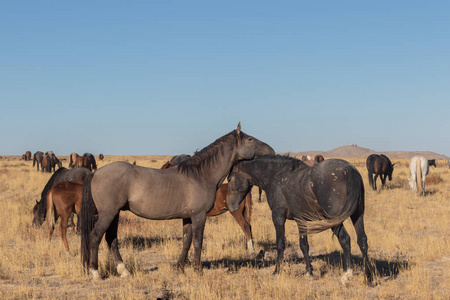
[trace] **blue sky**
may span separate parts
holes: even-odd
[[[116,1],[2,1],[0,9],[0,154],[9,155],[51,150],[63,156],[72,152],[137,155],[192,153],[232,130],[241,121],[243,131],[269,143],[277,152],[319,150],[329,150],[345,144],[355,144],[378,151],[432,151],[450,156],[450,38],[450,1]]]

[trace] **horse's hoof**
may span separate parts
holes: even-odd
[[[348,270],[347,270],[341,278],[340,281],[342,285],[346,285],[353,276],[352,270],[350,269]]]
[[[120,274],[122,279],[123,278],[127,277],[131,274],[130,273],[126,268],[124,263],[119,263],[117,267],[117,271],[119,275]]]
[[[89,272],[93,281],[97,281],[101,279],[99,274],[98,271],[99,270],[89,269]]]

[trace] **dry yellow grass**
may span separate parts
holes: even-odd
[[[52,239],[48,241],[46,225],[38,229],[31,228],[31,209],[51,174],[37,173],[31,162],[15,161],[0,161],[0,299],[99,299],[152,299],[156,298],[197,299],[450,299],[450,244],[448,236],[450,229],[450,173],[446,163],[438,161],[438,167],[432,170],[426,198],[410,194],[407,182],[409,171],[407,167],[408,160],[395,160],[394,178],[383,191],[375,192],[368,188],[364,157],[347,159],[359,169],[364,179],[366,188],[366,208],[365,223],[369,244],[369,254],[377,268],[377,287],[364,286],[360,255],[351,221],[344,223],[351,236],[354,266],[354,277],[346,287],[338,282],[342,272],[340,256],[341,249],[337,240],[327,231],[310,237],[310,251],[315,277],[311,279],[305,276],[305,267],[298,243],[298,233],[294,222],[286,222],[287,248],[285,254],[286,260],[281,276],[272,277],[275,255],[275,232],[267,202],[257,203],[257,194],[255,189],[252,225],[257,250],[266,249],[265,260],[257,260],[246,253],[244,235],[229,213],[209,219],[206,224],[202,260],[204,267],[203,275],[196,274],[189,265],[183,275],[171,268],[181,250],[181,220],[153,221],[139,218],[128,212],[122,213],[119,229],[120,248],[124,259],[133,276],[121,280],[110,266],[106,245],[102,242],[99,257],[101,275],[106,279],[92,283],[82,271],[79,250],[79,237],[72,230],[67,234],[71,248],[70,254],[64,252],[58,227]],[[138,165],[158,168],[170,157],[158,156],[107,156],[104,161],[99,161],[99,167],[116,160],[137,161]]]

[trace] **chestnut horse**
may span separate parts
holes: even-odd
[[[55,227],[55,224],[59,216],[61,217],[60,227],[61,237],[66,251],[69,251],[69,248],[66,236],[68,221],[72,212],[79,214],[81,207],[82,200],[83,184],[67,181],[64,181],[57,183],[52,187],[47,196],[47,215],[46,217],[49,230],[48,238],[50,239]]]
[[[314,162],[315,161],[318,163],[322,162],[323,160],[324,162],[324,158],[323,156],[319,154],[320,155],[316,155],[314,158]]]
[[[99,154],[99,160],[103,160],[104,159],[104,155],[103,154]]]
[[[250,254],[254,252],[254,247],[253,243],[251,227],[250,222],[253,203],[250,191],[246,196],[244,200],[240,204],[239,209],[233,212],[230,211],[231,215],[235,218],[236,222],[238,223],[245,235],[247,240],[247,248]],[[216,196],[213,208],[207,213],[207,217],[216,216],[220,215],[224,213],[229,210],[226,200],[228,185],[227,183],[222,184],[216,192]],[[160,169],[166,169],[174,166],[177,164],[170,164],[174,160],[172,157],[172,160],[165,163]],[[189,158],[189,155],[185,155],[185,159]],[[184,160],[180,160],[180,162]]]
[[[74,166],[74,168],[77,168],[84,167],[92,171],[91,164],[88,158],[87,158],[83,156],[78,156],[75,161]]]
[[[79,155],[76,153],[71,153],[69,157],[69,167],[70,169],[75,168],[75,164],[74,166],[76,160]]]

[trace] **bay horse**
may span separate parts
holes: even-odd
[[[245,196],[245,200],[240,203],[239,209],[230,213],[234,218],[241,228],[245,235],[247,240],[247,249],[250,253],[254,253],[254,247],[252,235],[251,227],[250,223],[253,204],[252,200],[251,191]],[[227,192],[228,188],[228,184],[224,183],[217,189],[213,208],[207,213],[207,217],[217,216],[222,214],[229,210],[226,199]],[[176,161],[180,162],[187,159],[192,156],[183,154],[182,154],[184,158],[174,160],[175,157],[179,157],[182,155],[176,156],[162,166],[161,169],[166,169],[170,167],[173,167],[177,164],[172,162]]]
[[[74,166],[74,168],[81,168],[83,167],[89,169],[91,171],[92,169],[91,164],[88,158],[83,156],[78,156],[75,161]]]
[[[77,158],[78,157],[80,156],[76,153],[71,153],[69,156],[69,169],[76,167],[74,165]]]
[[[324,162],[324,158],[323,156],[319,154],[320,155],[316,155],[314,158],[314,162],[315,161],[318,163],[322,162],[323,160]]]
[[[390,182],[391,181],[395,163],[393,165],[390,160],[387,156],[382,154],[378,155],[379,154],[372,154],[366,158],[366,166],[368,170],[369,185],[371,186],[373,190],[377,190],[376,181],[379,175],[382,183],[382,189],[385,185],[387,176]],[[375,176],[372,175],[375,174]]]
[[[33,218],[32,223],[33,227],[38,227],[42,225],[46,218],[47,208],[47,197],[48,193],[53,186],[57,183],[63,181],[68,181],[76,183],[82,184],[86,176],[92,172],[85,168],[81,168],[73,169],[69,170],[63,167],[57,170],[50,178],[44,187],[41,193],[40,200],[37,199],[32,211],[33,213]]]
[[[61,217],[60,228],[61,237],[66,251],[68,252],[69,248],[66,236],[68,223],[70,217],[72,213],[79,214],[81,207],[83,188],[83,184],[67,181],[62,181],[55,184],[50,190],[47,196],[47,213],[46,217],[49,230],[49,241],[54,230],[56,222],[59,216]]]
[[[49,172],[49,174],[52,170],[52,161],[50,156],[46,153],[45,153],[42,159],[41,164],[41,171],[44,172]]]
[[[104,159],[104,155],[103,154],[99,154],[99,160],[103,160]]]
[[[93,154],[89,153],[84,153],[83,156],[87,158],[91,166],[92,171],[93,170],[97,170],[97,166],[95,158]]]
[[[39,151],[37,151],[33,156],[33,168],[36,164],[37,168],[37,171],[39,171],[39,166],[40,164],[42,169],[42,161],[44,154],[43,152]]]
[[[62,163],[60,161],[52,151],[48,151],[44,153],[44,160],[46,155],[47,156],[50,158],[50,171],[46,170],[47,172],[51,172],[53,169],[53,172],[55,172],[55,168],[57,164],[59,169],[60,168],[62,167]]]
[[[427,160],[422,156],[414,156],[411,160],[409,166],[411,176],[409,179],[409,184],[411,193],[419,192],[419,185],[421,188],[421,194],[425,197],[425,178],[429,171],[429,165]]]
[[[249,160],[262,155],[275,152],[269,145],[241,131],[240,123],[236,129],[218,139],[208,146],[197,152],[190,158],[178,164],[176,168],[160,169],[155,169],[132,165],[126,162],[114,162],[104,166],[85,178],[81,214],[81,252],[82,262],[85,268],[89,268],[89,272],[94,280],[99,279],[98,266],[98,256],[99,244],[104,234],[109,249],[113,256],[116,264],[118,274],[126,278],[130,273],[126,268],[118,249],[117,235],[119,220],[119,214],[121,210],[128,210],[143,218],[158,220],[183,219],[183,247],[177,263],[178,270],[183,271],[185,266],[189,249],[193,241],[194,249],[194,259],[193,264],[196,271],[201,272],[201,254],[204,228],[207,213],[214,205],[216,191],[229,173],[234,163],[241,160]],[[93,206],[98,209],[98,219],[94,226]]]
[[[31,159],[32,154],[31,153],[30,151],[26,151],[24,155],[22,155],[22,159],[25,161],[30,161]]]
[[[346,161],[338,159],[328,159],[311,168],[297,158],[275,155],[267,155],[248,161],[243,161],[235,164],[229,176],[227,202],[231,211],[237,209],[245,194],[255,185],[261,187],[266,193],[269,206],[272,212],[272,218],[276,232],[277,258],[274,274],[280,273],[285,247],[285,219],[296,220],[299,233],[299,243],[305,259],[307,273],[312,276],[312,267],[309,256],[309,247],[307,235],[331,229],[338,238],[343,251],[343,268],[344,274],[340,280],[344,284],[352,275],[351,262],[350,237],[342,223],[350,216],[357,234],[357,241],[363,256],[365,268],[366,279],[371,283],[373,271],[367,255],[368,245],[363,223],[364,207],[364,185],[361,175],[355,167]]]

